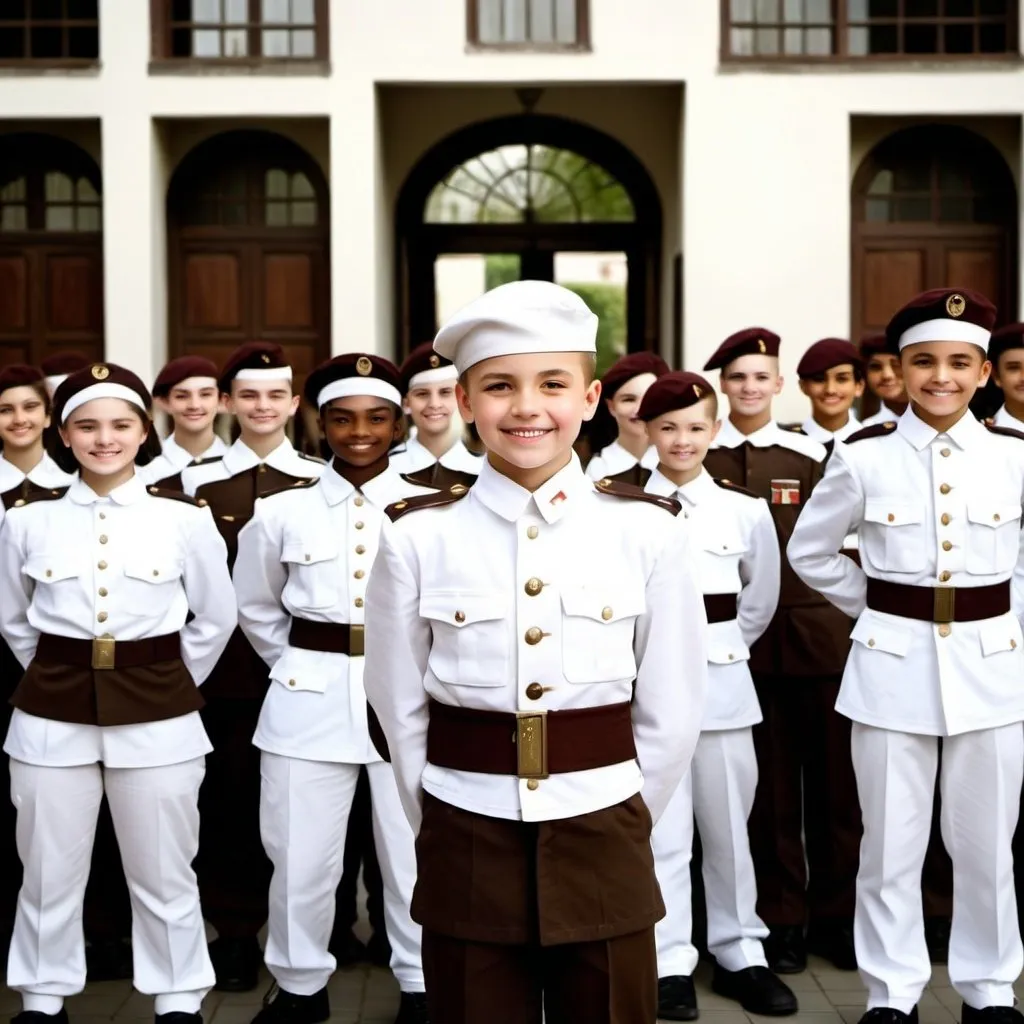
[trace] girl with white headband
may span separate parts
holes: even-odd
[[[160,452],[148,415],[150,396],[136,375],[113,364],[95,364],[71,375],[55,392],[53,415],[60,433],[59,462],[76,473],[69,487],[28,497],[9,510],[0,539],[0,631],[26,671],[12,699],[14,709],[4,748],[10,757],[11,797],[18,810],[18,853],[25,870],[7,968],[7,983],[23,995],[19,1024],[67,1021],[64,999],[83,990],[86,977],[81,911],[100,802],[107,795],[131,896],[135,987],[155,997],[156,1020],[164,1024],[201,1024],[200,1005],[213,980],[192,861],[199,845],[198,794],[210,745],[197,710],[204,704],[199,689],[224,647],[237,618],[222,542],[207,510],[183,496],[146,487],[135,470]]]

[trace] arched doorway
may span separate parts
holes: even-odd
[[[580,123],[546,115],[521,114],[472,125],[442,140],[419,161],[404,184],[397,203],[398,267],[398,355],[433,335],[444,316],[489,287],[517,278],[553,280],[574,288],[602,315],[602,335],[599,339],[599,369],[622,350],[658,349],[661,207],[656,188],[639,159],[614,138]]]
[[[21,361],[36,365],[49,354],[70,348],[96,360],[103,358],[103,278],[101,172],[93,159],[77,145],[58,137],[33,132],[0,136],[0,365]]]
[[[243,342],[260,340],[280,343],[287,351],[299,382],[316,364],[329,356],[329,217],[327,184],[318,166],[305,150],[282,136],[268,131],[232,131],[215,136],[191,150],[175,172],[168,191],[169,287],[169,330],[171,355],[204,354],[220,365],[231,350]]]
[[[852,333],[855,338],[868,331],[882,329],[896,309],[916,293],[929,288],[956,286],[972,288],[986,295],[999,307],[1001,322],[1017,319],[1017,197],[1013,179],[1005,160],[990,142],[963,127],[927,124],[899,131],[876,145],[855,174],[852,191]]]

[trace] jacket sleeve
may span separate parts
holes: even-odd
[[[282,602],[282,594],[287,581],[287,570],[281,560],[281,542],[263,500],[257,500],[253,517],[243,528],[238,537],[238,556],[235,564],[233,578],[238,604],[239,626],[252,645],[271,670],[287,647],[291,617]]]
[[[737,619],[744,641],[751,648],[768,627],[777,609],[780,591],[781,555],[777,533],[767,503],[759,498],[750,523],[746,550],[740,560],[739,570],[742,588],[738,601]]]
[[[23,668],[27,668],[34,656],[40,632],[29,623],[27,614],[32,598],[34,583],[31,578],[22,571],[26,561],[25,538],[21,524],[25,517],[21,515],[7,515],[0,523],[0,601],[0,632]]]

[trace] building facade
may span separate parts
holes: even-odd
[[[1022,171],[1024,80],[1017,0],[287,0],[6,0],[0,4],[0,362],[31,361],[69,347],[125,363],[149,378],[168,356],[201,351],[217,359],[242,340],[271,338],[288,346],[301,373],[333,352],[362,348],[397,357],[433,333],[438,317],[491,283],[517,276],[544,277],[580,287],[618,324],[607,345],[659,349],[674,364],[696,369],[729,331],[760,323],[782,334],[785,371],[811,342],[826,335],[853,336],[882,325],[901,300],[922,287],[957,284],[990,294],[1007,320],[1019,319],[1023,289],[1018,188]],[[801,414],[805,400],[789,388],[782,414]]]

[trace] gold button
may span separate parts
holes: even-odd
[[[361,609],[364,605],[364,599],[360,597],[356,597],[354,601],[354,606]]]
[[[731,653],[729,653],[727,657],[729,661],[733,661],[735,656]]]
[[[538,682],[533,682],[527,686],[525,692],[527,697],[531,700],[539,700],[543,695],[543,687]]]
[[[98,517],[102,520],[106,519],[106,515],[104,512],[100,512]]]
[[[939,575],[938,579],[942,582],[947,582],[951,577],[951,572],[947,570],[943,570]]]
[[[948,513],[944,513],[941,517],[941,521],[942,525],[949,525],[951,521],[951,517]]]
[[[97,616],[97,620],[102,623],[106,621],[108,617],[108,613],[104,611],[100,611]]]
[[[102,560],[97,563],[98,569],[103,570],[107,569],[107,561]]]
[[[951,454],[951,450],[948,448],[943,448],[940,452],[941,457],[949,457]]]
[[[868,640],[868,646],[870,647],[874,647],[876,642],[873,638],[872,638]]]
[[[943,483],[939,489],[941,494],[945,495],[949,493],[952,489],[950,485]]]
[[[527,781],[527,786],[528,790],[532,791],[536,791],[539,787],[540,783],[537,779],[532,778]]]
[[[296,685],[296,680],[292,678],[288,680],[288,686],[291,687],[295,687]]]
[[[26,500],[19,498],[14,503],[14,507],[22,507],[26,504]]]
[[[895,515],[892,513],[888,513],[887,518],[888,522],[894,522],[895,520]]]
[[[155,577],[157,577],[160,575],[159,570],[154,569],[151,574]]]
[[[949,551],[953,548],[952,542],[947,540],[942,543],[942,547],[944,551]]]
[[[360,569],[354,572],[354,579],[361,579],[365,577],[365,571]]]
[[[105,597],[108,595],[108,591],[106,587],[101,587],[98,591],[99,597]]]
[[[100,544],[106,544],[108,540],[107,536],[105,535],[100,535],[98,539]]]
[[[311,557],[309,553],[305,553],[304,555],[304,559],[307,563],[308,562],[310,561]]]
[[[463,611],[459,610],[454,613],[454,618],[457,623],[461,623],[465,622],[466,615]]]
[[[1017,643],[1015,639],[1011,638],[1010,643],[1011,649],[1016,649],[1017,645]]]
[[[355,548],[355,554],[361,555],[365,553],[366,549],[364,545],[357,545]]]
[[[45,573],[45,574],[47,578],[52,577],[52,570],[46,568]]]
[[[354,504],[358,507],[364,506],[365,500],[362,496],[357,495],[354,499]]]
[[[524,588],[525,592],[528,596],[536,596],[540,594],[544,585],[542,581],[535,577],[531,577],[526,583]]]
[[[951,626],[948,624],[941,624],[938,628],[938,636],[945,638],[949,636],[951,632]]]
[[[263,474],[267,472],[267,468],[265,464],[260,464],[258,470],[259,473]]]
[[[404,509],[407,507],[408,503],[404,501],[399,501],[392,506],[392,508],[399,511]]]
[[[528,539],[536,539],[539,533],[538,526],[529,526],[526,532]]]
[[[525,634],[525,640],[528,645],[535,645],[539,643],[543,637],[543,631],[538,627],[530,627]]]
[[[358,521],[354,524],[355,528],[355,529],[360,530],[364,528],[364,522],[360,521]]]
[[[604,621],[608,621],[612,618],[613,614],[612,608],[607,606],[602,609],[601,616]]]
[[[993,515],[993,521],[997,521],[996,522],[1000,521],[1000,516],[998,513]]]

